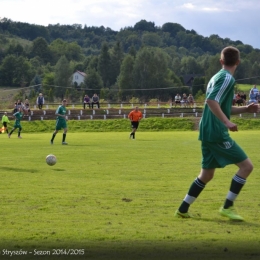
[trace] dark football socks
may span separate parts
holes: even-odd
[[[188,212],[189,207],[196,199],[205,187],[205,184],[198,178],[196,178],[190,187],[190,188],[183,201],[180,207],[179,206],[179,210],[181,213],[185,213]]]
[[[226,209],[232,206],[236,198],[240,192],[242,188],[246,182],[246,179],[243,178],[238,176],[239,175],[235,175],[232,180],[231,183],[230,189],[227,195],[226,200],[224,204],[224,209]]]

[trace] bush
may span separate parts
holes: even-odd
[[[138,98],[132,97],[129,101],[129,103],[140,103],[140,99]]]

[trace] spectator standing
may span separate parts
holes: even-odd
[[[42,93],[39,93],[39,96],[37,98],[36,103],[39,109],[42,109],[44,102],[45,102],[44,97]]]
[[[252,89],[251,89],[249,97],[249,104],[252,103],[256,103],[254,104],[258,103],[257,99],[257,95],[255,91]]]
[[[7,115],[7,111],[6,113],[5,111],[2,117],[2,121],[3,127],[2,129],[8,134],[8,123],[10,123],[9,119]],[[2,131],[1,132],[2,134]]]
[[[257,88],[255,84],[252,89],[251,87],[250,94],[253,89],[253,93],[257,95],[259,94],[259,90]]]
[[[85,95],[83,101],[83,107],[85,110],[85,106],[88,105],[90,109],[90,99],[88,95]]]
[[[92,106],[92,110],[93,108],[94,104],[95,105],[99,106],[97,107],[100,108],[99,98],[96,93],[95,93],[92,98],[92,104],[91,102]]]
[[[129,113],[128,118],[129,118],[131,122],[132,132],[131,131],[129,139],[130,138],[135,139],[135,132],[137,131],[139,124],[139,123],[143,116],[142,115],[141,111],[138,110],[140,109],[136,106],[134,110],[133,110]]]

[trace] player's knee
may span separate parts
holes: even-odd
[[[251,161],[249,160],[247,160],[245,164],[242,165],[242,167],[240,167],[240,171],[241,177],[246,178],[248,177],[253,170],[254,167]]]
[[[252,172],[254,167],[251,161],[250,161],[247,166],[246,169],[248,173],[248,175]]]

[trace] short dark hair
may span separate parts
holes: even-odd
[[[224,48],[221,53],[221,59],[223,60],[224,64],[225,65],[230,66],[234,66],[240,59],[240,53],[238,49],[232,46],[227,46],[229,47]]]
[[[67,102],[67,100],[65,99],[63,99],[62,102]]]

